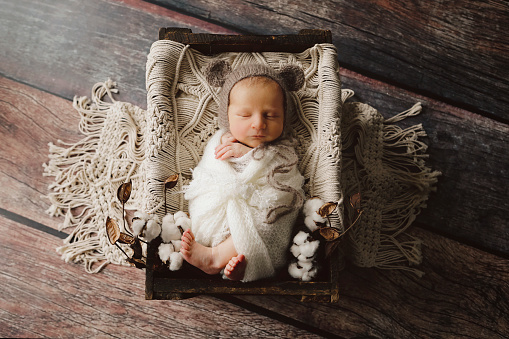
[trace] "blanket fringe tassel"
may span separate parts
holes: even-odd
[[[97,83],[92,90],[92,101],[86,97],[74,97],[73,106],[79,113],[81,117],[79,127],[80,131],[86,137],[74,144],[67,144],[59,140],[60,147],[49,142],[49,162],[43,165],[44,169],[44,176],[54,176],[55,180],[49,187],[50,192],[46,197],[50,200],[51,206],[46,212],[52,216],[65,216],[64,221],[59,226],[59,230],[75,227],[64,241],[64,245],[56,249],[66,262],[83,262],[88,273],[96,273],[109,263],[126,264],[118,250],[108,244],[104,244],[104,238],[101,233],[104,228],[96,225],[104,225],[104,219],[98,209],[105,209],[97,200],[97,185],[102,185],[107,178],[101,179],[94,176],[92,165],[99,163],[97,151],[108,114],[115,101],[111,94],[117,92],[114,81],[109,80],[104,83]],[[101,100],[106,94],[112,102]]]
[[[362,197],[362,201],[373,207],[373,213],[377,210],[381,211],[381,222],[377,225],[380,229],[379,246],[372,257],[360,255],[362,250],[355,250],[352,259],[356,265],[363,267],[375,267],[383,269],[403,269],[422,277],[423,272],[410,266],[422,263],[421,241],[409,235],[405,231],[414,221],[428,199],[429,193],[436,190],[435,185],[441,172],[431,170],[425,163],[427,146],[419,138],[427,136],[421,124],[415,125],[404,129],[394,124],[402,120],[419,114],[422,108],[420,103],[416,103],[412,108],[386,120],[377,113],[381,120],[381,124],[373,123],[383,128],[382,149],[382,157],[378,157],[378,163],[373,166],[363,166],[370,162],[371,155],[367,152],[362,152],[364,140],[378,133],[372,133],[376,126],[365,126],[363,122],[370,123],[376,119],[357,119],[351,121],[347,132],[343,136],[343,150],[355,150],[349,154],[345,151],[343,170],[353,172],[358,184],[345,188],[351,192],[346,192],[346,196],[350,196],[360,190]],[[351,243],[367,245],[362,241],[363,235],[362,227],[358,230],[352,230],[352,236],[357,238]],[[374,184],[385,181],[386,186],[381,187]],[[365,212],[362,217],[369,215],[369,211]],[[375,177],[382,180],[369,180]],[[363,112],[369,111],[364,108]]]

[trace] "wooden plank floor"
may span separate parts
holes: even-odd
[[[504,1],[461,1],[454,11],[443,2],[412,2],[422,13],[414,13],[399,2],[370,2],[359,1],[354,5],[341,1],[325,1],[310,14],[305,1],[296,1],[286,7],[277,2],[226,1],[221,8],[218,1],[159,1],[160,5],[136,0],[16,0],[0,0],[0,187],[0,337],[182,337],[262,337],[491,338],[509,338],[509,201],[509,150],[509,120],[506,113],[508,80],[506,66],[509,59],[507,37],[502,31],[509,9]],[[251,32],[262,34],[294,33],[301,28],[330,28],[347,67],[341,70],[343,85],[356,91],[356,98],[379,109],[386,116],[391,116],[422,100],[425,110],[406,124],[422,123],[428,132],[430,165],[443,172],[438,188],[411,233],[424,241],[423,279],[403,272],[348,267],[342,275],[340,301],[337,305],[303,304],[290,297],[198,297],[181,301],[144,301],[144,272],[111,264],[100,274],[88,275],[80,265],[63,263],[55,251],[66,233],[57,231],[59,220],[44,213],[49,204],[43,197],[52,178],[42,177],[42,164],[47,161],[48,142],[79,140],[78,116],[70,103],[73,95],[88,95],[93,83],[111,78],[119,83],[119,99],[146,107],[144,79],[146,56],[152,42],[156,40],[159,26],[189,27],[196,32],[224,33]],[[383,24],[367,27],[366,23],[388,14],[402,22],[398,25]],[[477,88],[457,79],[461,78],[480,83]],[[409,26],[416,19],[423,34]],[[423,77],[419,83],[412,80],[412,71]],[[475,33],[481,24],[486,26],[482,34]],[[450,54],[443,45],[452,42]],[[226,15],[225,5],[236,15]],[[432,49],[433,55],[419,57]],[[278,25],[269,24],[272,15]],[[404,69],[399,76],[394,70]],[[364,23],[354,23],[362,17]]]

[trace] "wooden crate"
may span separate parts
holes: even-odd
[[[338,302],[339,292],[339,274],[341,267],[341,257],[337,248],[331,255],[330,259],[325,262],[317,278],[311,282],[302,282],[291,278],[284,269],[277,277],[246,283],[222,279],[220,275],[212,276],[206,274],[185,262],[181,270],[172,272],[163,266],[157,255],[157,249],[162,240],[158,238],[148,244],[145,299],[181,299],[190,297],[200,294],[233,294],[288,295],[299,296],[304,301]],[[173,28],[161,28],[159,32],[159,40],[171,40],[186,44],[207,55],[225,52],[283,52],[298,53],[319,43],[332,43],[331,31],[326,30],[302,30],[296,35],[224,35],[192,33],[191,29]]]

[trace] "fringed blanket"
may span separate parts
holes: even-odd
[[[74,145],[50,146],[49,161],[43,174],[56,177],[48,195],[51,205],[48,211],[53,216],[66,216],[60,229],[72,227],[72,232],[58,251],[66,261],[83,262],[88,272],[97,272],[108,263],[125,264],[121,252],[107,240],[105,225],[107,216],[121,220],[122,208],[116,196],[117,187],[131,179],[133,190],[126,208],[161,214],[164,210],[163,183],[170,173],[182,173],[177,189],[181,189],[190,179],[190,168],[196,166],[207,142],[218,128],[214,112],[217,107],[217,92],[205,83],[201,68],[216,58],[229,59],[234,66],[252,62],[262,62],[277,68],[283,63],[298,63],[306,72],[306,86],[293,97],[299,119],[293,123],[298,143],[299,169],[306,179],[305,191],[308,197],[318,196],[324,200],[338,202],[341,207],[331,223],[342,230],[353,220],[343,219],[343,199],[361,191],[363,215],[358,224],[348,232],[348,256],[357,266],[407,269],[419,274],[418,270],[409,266],[421,262],[420,240],[409,237],[405,231],[422,208],[437,180],[438,172],[431,171],[424,163],[426,147],[419,138],[425,135],[421,125],[402,130],[394,123],[420,112],[420,104],[386,121],[374,108],[364,104],[346,102],[353,92],[340,89],[335,46],[328,44],[317,45],[299,54],[277,53],[236,53],[209,57],[193,51],[187,46],[169,41],[158,41],[152,46],[147,63],[148,110],[144,110],[129,103],[115,101],[112,97],[115,83],[108,81],[93,88],[91,101],[86,98],[75,98],[74,106],[81,116],[80,129],[86,137]],[[187,208],[182,194],[168,196],[173,211]],[[102,99],[107,94],[109,102]]]
[[[114,101],[111,94],[114,90],[114,82],[108,81],[94,86],[92,100],[83,97],[74,99],[74,106],[81,116],[80,130],[86,137],[74,145],[57,146],[50,143],[50,160],[44,167],[44,175],[56,177],[48,195],[51,205],[47,212],[54,216],[66,216],[59,229],[72,228],[71,234],[57,250],[65,261],[83,263],[87,272],[96,273],[109,263],[127,264],[120,252],[108,242],[104,225],[108,215],[121,219],[121,208],[116,198],[116,190],[121,183],[132,180],[134,189],[127,209],[139,209],[142,205],[145,177],[143,167],[145,137],[143,133],[145,122],[145,111],[129,103]],[[361,267],[401,268],[420,273],[417,269],[408,267],[421,262],[420,241],[407,235],[405,231],[415,219],[437,180],[438,172],[433,171],[424,164],[426,145],[418,139],[426,134],[420,124],[404,130],[395,125],[396,122],[419,113],[422,107],[418,104],[408,111],[386,120],[373,108],[361,103],[346,103],[343,107],[342,131],[343,139],[343,162],[342,183],[346,196],[362,191],[364,213],[360,221],[350,232],[348,258]],[[352,91],[342,91],[345,100],[352,95]],[[108,96],[111,102],[101,100],[104,95]]]
[[[251,281],[275,275],[276,270],[286,265],[287,251],[294,224],[304,197],[302,187],[304,179],[297,170],[297,156],[293,148],[286,145],[280,145],[262,149],[257,148],[243,157],[249,157],[247,165],[241,172],[237,172],[228,162],[216,159],[214,155],[215,147],[219,145],[222,134],[220,130],[211,138],[199,163],[193,172],[193,179],[186,191],[185,197],[189,202],[189,211],[196,240],[206,246],[217,246],[231,235],[236,251],[245,255],[247,264],[243,281]],[[276,170],[284,166],[289,167],[280,172]],[[294,198],[294,193],[298,194],[298,199]],[[276,184],[271,185],[269,179]],[[292,209],[284,209],[293,205]],[[277,189],[284,186],[285,190]],[[278,205],[285,208],[277,209]]]

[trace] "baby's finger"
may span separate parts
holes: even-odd
[[[232,144],[230,143],[225,143],[227,142],[223,143],[219,145],[215,148],[215,154],[216,154],[226,147],[230,146]]]
[[[225,154],[226,155],[231,151],[231,147],[229,146],[227,146],[223,148],[216,154],[216,159],[218,159],[222,160],[226,159],[226,158],[231,156],[232,155],[228,155],[225,159]]]
[[[218,159],[221,160],[225,160],[233,157],[233,150],[230,149],[228,150],[221,155]]]

